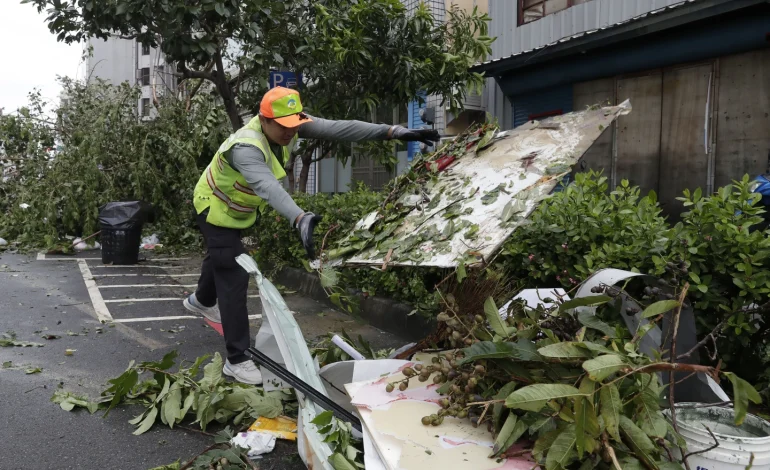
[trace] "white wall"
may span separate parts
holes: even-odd
[[[89,39],[89,45],[93,47],[92,56],[86,59],[86,78],[98,77],[116,85],[126,81],[133,85],[135,83],[136,55],[137,51],[133,40],[111,38],[107,40],[95,39]]]

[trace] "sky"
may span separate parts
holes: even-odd
[[[69,45],[56,41],[56,36],[49,31],[45,22],[45,13],[39,14],[34,6],[28,4],[22,5],[19,0],[0,0],[0,57],[4,66],[5,73],[0,74],[0,108],[4,108],[3,112],[7,114],[27,104],[27,94],[36,87],[41,89],[43,97],[51,101],[58,101],[58,96],[61,89],[56,80],[57,75],[77,78],[83,43]]]

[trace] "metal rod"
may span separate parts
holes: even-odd
[[[326,410],[333,412],[336,417],[350,423],[357,431],[362,432],[360,420],[356,417],[311,386],[271,359],[263,353],[253,348],[249,348],[244,353],[254,361],[254,362],[265,367],[281,379],[285,381],[304,394],[317,404]]]

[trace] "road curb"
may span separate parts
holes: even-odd
[[[382,330],[395,335],[407,341],[419,341],[435,330],[435,321],[416,314],[408,315],[414,310],[413,306],[384,297],[376,296],[365,296],[361,293],[351,292],[353,296],[359,298],[360,312],[359,317],[371,325]],[[280,270],[275,276],[275,281],[291,290],[295,290],[304,295],[318,301],[334,307],[322,287],[318,276],[315,272],[311,273],[297,268],[286,267]]]

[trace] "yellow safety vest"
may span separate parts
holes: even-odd
[[[201,176],[195,188],[193,201],[197,214],[201,213],[208,208],[207,222],[213,225],[229,228],[244,229],[254,225],[258,211],[263,212],[267,205],[264,200],[255,194],[242,175],[228,164],[225,154],[233,146],[240,143],[252,145],[258,148],[264,155],[268,166],[275,177],[280,180],[286,176],[283,165],[288,161],[290,149],[296,144],[296,135],[288,146],[282,147],[281,159],[277,158],[273,153],[266,137],[262,132],[259,116],[255,116],[243,127],[229,136],[227,140],[221,144],[213,159]]]

